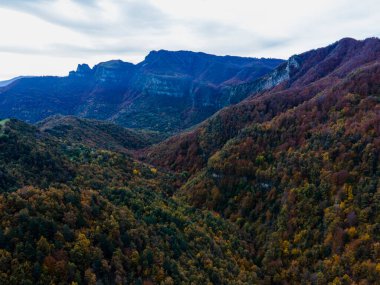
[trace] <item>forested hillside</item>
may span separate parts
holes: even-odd
[[[285,65],[288,72],[286,76],[281,75],[277,80],[279,84],[267,91],[253,92],[258,88],[256,84],[262,85],[267,80],[271,81],[279,74],[283,74],[284,65],[276,69],[272,73],[252,85],[251,89],[253,93],[245,100],[238,104],[223,109],[191,131],[184,132],[152,147],[147,153],[149,161],[161,166],[178,171],[189,171],[193,173],[206,165],[208,159],[228,141],[238,135],[240,131],[250,124],[268,121],[280,114],[300,105],[321,93],[325,93],[333,89],[342,94],[350,92],[368,94],[370,88],[376,88],[378,81],[378,74],[363,73],[360,78],[353,76],[369,66],[378,64],[380,56],[380,40],[373,38],[362,41],[357,41],[353,39],[343,39],[329,46],[292,56]]]
[[[123,128],[110,122],[86,119],[70,116],[66,116],[56,115],[39,122],[36,125],[40,131],[47,133],[69,144],[83,144],[92,147],[102,149],[122,152],[126,152],[129,150],[134,150],[141,149],[159,142],[165,139],[165,135],[156,131]]]
[[[331,46],[294,57],[300,62],[296,70],[290,78],[271,90],[254,96],[235,106],[224,109],[192,131],[172,138],[148,150],[148,159],[156,164],[192,176],[175,195],[199,208],[213,210],[249,234],[256,252],[254,260],[260,271],[260,283],[277,284],[377,284],[380,277],[380,253],[379,248],[380,210],[380,64],[380,40],[372,39],[361,42],[345,39]]]
[[[207,167],[188,181],[179,194],[198,207],[212,209],[237,224],[252,236],[253,245],[259,251],[255,257],[266,277],[273,282],[301,283],[303,279],[324,284],[335,281],[350,283],[365,280],[370,284],[376,283],[380,278],[378,249],[380,233],[380,195],[379,191],[380,175],[380,92],[365,96],[351,93],[322,95],[265,123],[251,125],[212,156],[208,161]]]
[[[177,284],[182,282],[200,284],[214,283],[231,284],[247,284],[255,282],[257,268],[253,262],[254,251],[247,241],[246,235],[235,226],[210,212],[197,210],[171,197],[179,181],[176,177],[135,161],[127,155],[108,151],[92,149],[84,146],[67,146],[49,135],[40,132],[36,128],[15,120],[9,120],[1,122],[0,146],[0,172],[1,176],[0,213],[0,284],[110,284]]]
[[[191,129],[166,139],[162,132],[123,128],[108,122],[71,116],[53,116],[33,125],[14,119],[0,120],[0,284],[290,284],[380,284],[380,39],[372,38],[362,41],[343,39],[329,46],[293,56],[271,72],[259,78],[251,78],[252,66],[245,66],[246,59],[217,57],[215,65],[204,64],[196,73],[190,66],[187,53],[173,54],[162,51],[149,56],[146,71],[154,70],[164,77],[168,67],[177,73],[189,72],[197,78],[218,84],[223,97],[247,99],[223,109]],[[68,78],[88,78],[103,69],[81,67]],[[243,66],[245,71],[221,72],[220,63]],[[123,65],[127,74],[132,66],[113,61],[106,69]],[[204,54],[191,54],[198,60],[204,60]]]

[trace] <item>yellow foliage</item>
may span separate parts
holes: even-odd
[[[301,250],[296,248],[295,248],[291,250],[291,254],[294,255],[300,255],[301,254]]]
[[[78,251],[88,251],[91,244],[90,240],[86,237],[86,235],[82,233],[79,233],[77,240],[74,246],[74,249]]]
[[[139,175],[142,173],[137,169],[133,169],[133,174],[135,175]]]
[[[380,272],[380,263],[377,263],[376,267],[375,268],[377,272]]]
[[[353,194],[352,185],[346,184],[344,184],[343,188],[347,195],[347,199],[350,201],[354,200],[353,199]]]
[[[285,240],[282,242],[282,246],[284,254],[289,254],[289,249],[290,245],[289,241]]]
[[[137,265],[139,262],[140,256],[137,250],[133,250],[131,254],[131,255],[130,259],[132,264]]]
[[[37,249],[41,250],[43,253],[48,254],[50,251],[50,245],[46,238],[43,236],[41,236],[37,243]]]
[[[153,167],[149,169],[151,170],[150,171],[154,174],[158,173],[157,172],[157,169]]]
[[[302,241],[307,232],[306,230],[303,230],[301,231],[296,234],[295,233],[294,239],[294,243],[298,243]]]
[[[342,284],[342,283],[338,277],[337,277],[333,280],[332,284],[334,285],[338,285]]]
[[[346,283],[351,282],[351,279],[346,273],[343,277],[343,279],[345,282]]]
[[[360,238],[364,241],[366,241],[370,239],[370,235],[367,233],[365,234]]]
[[[174,285],[174,283],[173,279],[169,276],[167,277],[166,277],[164,281],[163,280],[162,284],[167,285]]]
[[[213,262],[208,258],[207,258],[202,262],[204,263],[204,267],[207,269],[212,269],[213,265]]]
[[[357,231],[355,227],[350,227],[347,231],[347,232],[350,237],[351,238],[355,237],[357,233]]]
[[[165,277],[165,273],[163,267],[162,269],[161,267],[156,270],[155,278],[157,282],[159,282],[163,281]]]
[[[86,280],[88,285],[95,285],[96,283],[96,276],[93,271],[92,269],[88,268],[85,272],[85,280]]]

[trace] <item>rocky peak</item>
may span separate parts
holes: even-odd
[[[122,61],[123,60],[110,60],[112,61],[103,62],[96,65],[93,69],[96,79],[102,82],[110,81],[111,82],[116,82],[126,78],[130,76],[136,69],[134,64]]]
[[[84,77],[88,77],[86,76],[91,75],[93,74],[93,70],[90,68],[88,64],[79,64],[76,71],[71,71],[69,74],[69,76]]]

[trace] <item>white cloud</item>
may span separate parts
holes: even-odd
[[[157,49],[176,50],[180,49],[200,51],[217,54],[231,54],[244,56],[275,57],[286,58],[293,54],[329,44],[343,37],[353,37],[361,39],[372,36],[380,36],[378,25],[380,21],[380,2],[376,0],[318,0],[290,0],[286,1],[272,0],[261,1],[255,0],[177,0],[40,0],[30,1],[26,0],[0,1],[0,80],[19,75],[40,75],[44,74],[65,75],[79,63],[86,62],[93,65],[101,61],[118,58],[128,61],[139,62],[150,50]]]

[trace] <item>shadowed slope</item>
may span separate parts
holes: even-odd
[[[157,132],[133,129],[127,129],[109,122],[86,119],[83,119],[71,116],[52,116],[38,123],[37,126],[40,131],[45,132],[68,143],[83,144],[91,147],[115,151],[124,152],[131,150],[144,148],[160,141],[164,139],[163,135]]]
[[[332,88],[367,66],[376,63],[380,58],[380,39],[368,39],[364,41],[356,41],[352,39],[344,39],[327,47],[314,50],[291,57],[288,62],[278,67],[275,71],[249,87],[247,93],[252,92],[252,95],[240,103],[223,109],[191,131],[173,137],[153,147],[147,152],[148,160],[153,163],[168,168],[180,171],[184,170],[194,172],[202,168],[206,163],[209,157],[219,149],[230,139],[236,136],[247,125],[254,122],[260,123],[271,119],[279,114],[295,107],[320,93],[327,92]],[[353,88],[360,88],[360,86],[347,86],[347,93]],[[270,90],[257,93],[257,91],[271,87]],[[275,86],[271,86],[272,82],[276,82]],[[371,84],[364,81],[363,84]]]
[[[71,71],[68,77],[44,77],[22,78],[0,89],[0,116],[17,118],[30,122],[37,122],[55,114],[69,115],[110,121],[129,128],[146,129],[165,132],[175,132],[191,126],[207,118],[222,107],[231,104],[231,98],[222,93],[222,88],[228,84],[234,84],[255,79],[273,70],[283,60],[246,58],[227,56],[217,56],[200,53],[183,51],[173,52],[162,50],[151,52],[144,61],[136,65],[118,60],[114,60],[100,63],[91,68],[86,64],[80,64],[76,71]]]

